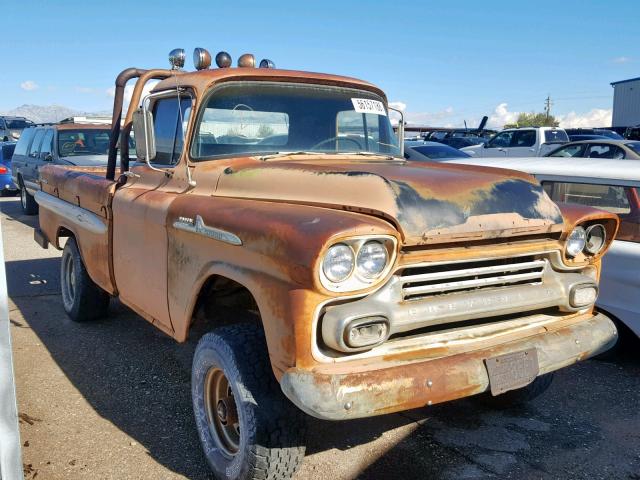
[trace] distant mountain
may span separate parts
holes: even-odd
[[[0,114],[4,115],[19,116],[25,117],[37,123],[44,123],[57,122],[68,117],[75,116],[101,116],[105,115],[110,116],[112,112],[84,112],[58,105],[54,105],[44,106],[26,104]]]

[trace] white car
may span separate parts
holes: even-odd
[[[640,161],[581,158],[569,158],[545,157],[540,158],[465,159],[445,160],[446,163],[459,163],[504,168],[523,171],[534,175],[542,184],[548,195],[555,201],[590,206],[616,213],[622,221],[615,240],[604,258],[597,306],[612,318],[616,318],[630,328],[640,338],[640,252]]]
[[[499,157],[503,158],[508,157],[522,157],[543,156],[559,146],[561,144],[569,142],[569,137],[563,129],[555,127],[530,127],[526,128],[518,128],[506,129],[496,134],[484,144],[466,147],[460,149],[473,157],[480,158]]]

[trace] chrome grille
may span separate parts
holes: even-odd
[[[542,279],[547,260],[528,256],[464,262],[442,263],[409,267],[404,268],[400,273],[403,300],[417,300],[432,296],[467,291],[472,291],[527,284],[542,284]]]

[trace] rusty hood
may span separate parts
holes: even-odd
[[[362,212],[386,218],[400,230],[406,245],[414,245],[553,232],[561,231],[563,220],[560,211],[533,177],[523,173],[501,169],[392,160],[362,160],[362,156],[337,159],[312,157],[290,158],[246,163],[226,169],[219,181],[215,195],[311,205]]]

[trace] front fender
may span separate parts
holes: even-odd
[[[251,200],[193,195],[184,195],[175,199],[170,208],[167,219],[168,245],[168,288],[170,313],[177,341],[186,340],[197,297],[205,281],[213,275],[219,275],[229,278],[246,287],[250,291],[258,305],[264,326],[271,358],[275,368],[283,370],[294,365],[297,353],[297,345],[308,346],[315,305],[332,294],[319,290],[316,272],[319,256],[327,244],[347,236],[378,234],[399,235],[387,221],[363,214],[317,207]]]

